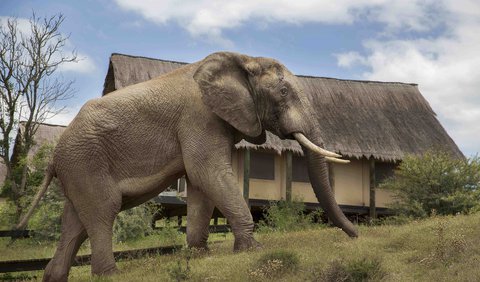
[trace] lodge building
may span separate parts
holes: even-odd
[[[338,153],[352,162],[348,164],[329,164],[330,180],[337,202],[346,214],[377,216],[387,212],[386,208],[391,199],[388,191],[375,189],[381,181],[392,174],[396,165],[408,154],[420,154],[432,148],[440,148],[449,152],[456,157],[463,157],[462,153],[438,121],[436,115],[420,92],[417,85],[408,83],[349,80],[308,76],[298,76],[306,94],[315,108],[325,148]],[[319,208],[319,205],[310,184],[301,146],[294,140],[282,140],[272,133],[267,132],[267,141],[261,145],[254,145],[243,140],[235,145],[235,150],[232,157],[234,171],[238,180],[238,189],[242,191],[255,216],[269,201],[288,200],[292,198],[303,200],[309,209]],[[103,95],[115,95],[110,93],[118,89],[153,78],[181,67],[186,63],[112,53],[104,85]],[[185,190],[185,179],[180,179],[173,189],[160,195],[156,200],[166,206],[166,216],[180,215],[186,212],[185,205],[177,196],[188,196],[188,186]]]
[[[338,204],[347,215],[374,216],[388,214],[387,204],[391,201],[390,192],[376,188],[381,181],[392,175],[397,164],[408,154],[420,154],[432,148],[440,148],[449,152],[455,157],[463,157],[462,153],[438,121],[436,115],[415,84],[395,82],[386,82],[351,80],[306,76],[298,76],[300,82],[314,107],[324,142],[325,149],[339,153],[351,162],[347,164],[329,163],[330,182]],[[254,145],[243,140],[236,144],[232,158],[234,171],[238,180],[238,189],[241,190],[255,217],[260,215],[263,208],[273,201],[296,199],[304,202],[309,210],[320,207],[310,184],[305,160],[300,145],[294,140],[282,140],[267,131],[267,141],[261,145]],[[112,54],[104,84],[103,95],[115,95],[115,90],[151,79],[180,67],[186,63],[119,54]],[[186,214],[186,203],[182,197],[188,197],[188,189],[185,178],[181,178],[166,191],[160,194],[155,200],[164,206],[163,216],[177,216]],[[63,131],[65,127],[44,124],[38,129],[34,151],[44,142],[56,139]]]

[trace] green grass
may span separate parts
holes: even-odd
[[[257,269],[259,264],[269,253],[282,252],[293,255],[298,258],[298,267],[291,271],[284,271],[281,276],[275,278],[271,281],[335,281],[332,277],[343,275],[352,281],[477,281],[480,274],[480,214],[465,216],[437,217],[413,222],[400,226],[360,226],[360,238],[351,240],[341,231],[335,228],[320,228],[294,232],[280,233],[256,234],[256,238],[263,244],[263,249],[233,254],[233,238],[231,234],[224,237],[220,235],[211,236],[220,243],[211,244],[210,253],[194,253],[183,251],[173,255],[151,257],[135,260],[118,262],[120,273],[114,276],[93,281],[172,281],[173,276],[185,272],[188,281],[258,281]],[[53,244],[36,246],[30,242],[16,242],[11,250],[6,249],[3,240],[0,244],[0,258],[5,259],[50,256],[53,252]],[[126,249],[160,245],[159,239],[152,236],[132,243],[116,245],[116,249]],[[69,281],[91,281],[90,266],[72,268]],[[42,272],[33,272],[29,274],[41,278]],[[176,267],[178,271],[173,275],[171,269]],[[84,247],[81,251],[85,252],[89,249]],[[272,267],[282,267],[274,263]]]
[[[18,239],[12,245],[10,238],[0,238],[0,260],[18,260],[36,258],[43,258],[52,257],[55,251],[56,246],[56,242],[39,242],[29,239]],[[185,240],[185,235],[179,235],[174,238],[167,238],[162,234],[157,234],[149,236],[134,241],[130,241],[114,244],[114,251],[118,251],[136,249],[153,247],[164,246],[175,244],[182,244]],[[78,254],[80,255],[89,254],[91,251],[88,241],[81,246]]]

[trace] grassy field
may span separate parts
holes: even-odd
[[[331,228],[316,228],[298,232],[257,234],[257,238],[263,245],[263,249],[233,254],[233,239],[231,234],[226,236],[216,235],[211,238],[218,242],[211,244],[211,250],[207,253],[197,253],[185,250],[173,255],[148,257],[143,259],[118,262],[120,273],[112,277],[104,278],[91,278],[89,266],[72,268],[69,281],[172,281],[185,278],[191,281],[346,281],[337,279],[349,277],[350,281],[360,281],[365,278],[382,281],[480,281],[480,214],[465,216],[437,217],[400,226],[360,226],[360,238],[353,240],[337,229]],[[5,240],[0,242],[0,260],[8,259],[51,256],[53,252],[54,244],[40,245],[22,240],[7,248]],[[127,244],[116,245],[116,250],[160,245],[168,243],[168,239],[158,235]],[[287,258],[260,263],[262,257],[278,250],[283,251],[283,257]],[[29,276],[41,279],[42,272],[29,272]],[[293,268],[289,263],[290,255],[298,260]],[[82,247],[82,253],[89,252],[88,247]],[[24,275],[16,273],[17,277]]]

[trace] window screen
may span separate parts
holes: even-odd
[[[375,182],[376,186],[377,186],[388,178],[392,176],[393,176],[396,165],[394,163],[376,162],[375,163]]]
[[[258,152],[251,151],[250,160],[250,178],[273,180],[275,179],[275,171],[274,154],[270,153]]]
[[[307,165],[305,157],[297,156],[292,156],[292,181],[297,182],[310,182],[309,178]]]

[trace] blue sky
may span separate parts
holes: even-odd
[[[215,51],[226,50],[239,52],[255,56],[275,57],[297,74],[354,79],[411,82],[419,84],[419,89],[429,102],[444,127],[467,156],[480,152],[480,51],[480,2],[472,0],[341,0],[337,1],[279,0],[254,1],[248,0],[234,1],[186,0],[182,1],[126,0],[94,0],[74,1],[46,0],[40,1],[0,0],[0,20],[13,16],[27,20],[34,10],[38,16],[50,16],[61,12],[66,18],[61,30],[65,34],[70,34],[69,49],[76,49],[82,61],[63,68],[59,73],[67,79],[75,79],[76,97],[66,102],[68,112],[52,118],[49,122],[67,124],[87,100],[100,96],[110,54],[114,52],[188,62],[194,62]]]

